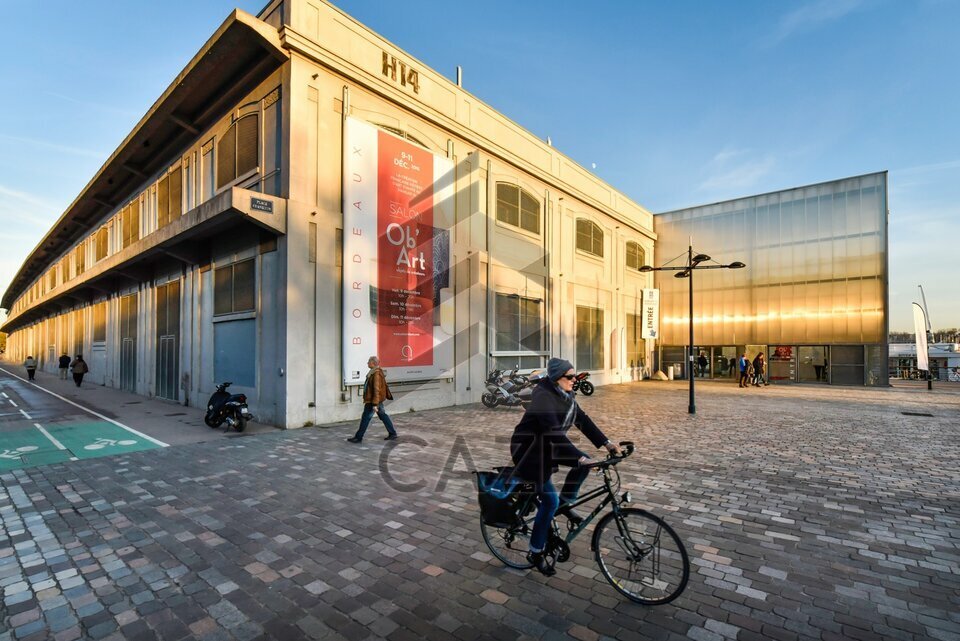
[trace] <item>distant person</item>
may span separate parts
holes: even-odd
[[[738,371],[738,367],[737,365],[738,359],[732,355],[729,360],[729,364],[728,369],[730,377],[732,378],[736,376]]]
[[[68,369],[70,366],[71,360],[69,356],[64,352],[59,358],[59,376],[61,380],[67,380]]]
[[[82,354],[78,354],[75,359],[70,365],[72,372],[74,381],[77,387],[81,387],[82,381],[85,374],[89,372],[88,366],[83,359]]]
[[[364,383],[363,392],[364,407],[359,427],[355,435],[347,440],[352,443],[361,443],[367,429],[375,412],[387,429],[388,435],[384,440],[396,440],[398,436],[391,419],[383,407],[384,400],[392,400],[393,398],[385,379],[385,375],[380,365],[378,356],[371,356],[368,360],[368,366],[369,370]]]
[[[26,370],[28,377],[28,381],[34,381],[37,363],[34,357],[28,355],[24,361],[23,365]]]
[[[697,363],[699,367],[700,377],[705,377],[707,372],[708,366],[708,360],[703,351],[701,351],[699,355]]]
[[[766,378],[766,365],[764,356],[762,352],[759,352],[753,361],[754,376],[753,381],[754,386],[760,386],[761,382],[765,385],[768,385]]]
[[[739,387],[743,388],[747,386],[750,363],[744,352],[739,359],[739,363],[738,363],[740,375],[739,382]]]

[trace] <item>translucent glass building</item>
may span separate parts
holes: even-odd
[[[654,215],[658,264],[684,264],[691,239],[694,254],[703,253],[724,264],[742,260],[748,266],[741,270],[697,270],[694,274],[693,312],[695,355],[706,355],[709,366],[697,370],[698,377],[735,377],[735,358],[744,353],[751,359],[764,352],[771,382],[815,382],[839,384],[887,385],[888,290],[887,173],[882,172]],[[657,272],[657,286],[661,291],[661,366],[678,365],[683,376],[690,318],[688,280],[674,278],[671,272]]]

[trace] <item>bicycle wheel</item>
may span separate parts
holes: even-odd
[[[659,605],[673,601],[684,589],[689,577],[689,561],[687,553],[680,539],[673,529],[660,518],[641,509],[625,508],[616,513],[610,512],[597,525],[593,535],[592,545],[597,563],[608,582],[623,595],[636,602],[647,605]]]
[[[507,566],[518,569],[530,569],[533,565],[527,561],[526,556],[529,550],[529,542],[532,529],[532,523],[524,523],[504,528],[488,525],[481,520],[481,531],[483,539],[493,555]]]

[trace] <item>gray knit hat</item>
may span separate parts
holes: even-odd
[[[558,358],[552,358],[548,361],[547,368],[547,374],[551,381],[556,381],[565,374],[568,370],[573,369],[573,364],[564,359]]]

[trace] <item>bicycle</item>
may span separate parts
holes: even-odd
[[[608,505],[612,508],[595,526],[591,540],[591,548],[603,576],[619,592],[634,602],[646,605],[668,604],[682,593],[689,578],[689,560],[685,547],[676,532],[659,517],[639,508],[624,507],[631,501],[630,491],[620,494],[621,481],[616,466],[634,452],[633,442],[620,442],[624,454],[589,464],[603,476],[603,485],[578,498],[568,509],[574,508],[601,497],[605,497],[590,514],[580,519],[568,517],[568,533],[562,537],[556,516],[551,524],[551,530],[544,552],[555,562],[566,562],[570,557],[570,545]],[[538,503],[533,483],[521,482],[514,491],[511,523],[496,522],[481,515],[481,533],[484,541],[494,556],[508,567],[525,570],[534,566],[525,559]],[[499,472],[506,468],[494,468]]]

